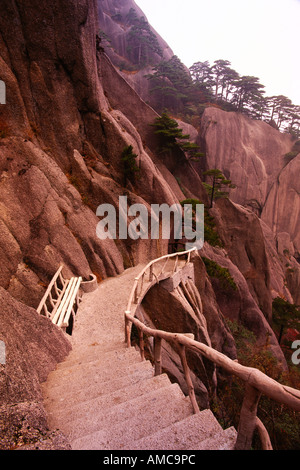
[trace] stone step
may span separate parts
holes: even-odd
[[[109,389],[109,385],[103,383],[113,383],[118,379],[122,378],[123,383],[127,381],[129,385],[132,374],[139,373],[141,370],[153,374],[153,367],[149,361],[142,361],[126,366],[124,366],[117,371],[107,370],[102,370],[96,369],[94,375],[87,373],[83,376],[78,376],[76,381],[72,376],[68,376],[63,380],[60,378],[55,380],[53,377],[51,385],[48,381],[44,384],[42,384],[42,389],[45,401],[51,399],[59,399],[67,396],[70,400],[83,390],[87,391],[89,387],[97,387],[100,394],[105,388]]]
[[[137,364],[142,361],[140,356],[136,354],[136,351],[130,351],[124,356],[119,358],[117,357],[109,363],[103,362],[101,360],[97,360],[85,363],[79,366],[77,364],[59,370],[55,370],[50,373],[47,379],[48,386],[51,387],[58,383],[61,386],[65,386],[66,390],[70,387],[74,386],[77,388],[84,382],[86,382],[90,378],[97,378],[102,377],[102,381],[106,381],[120,373],[122,375],[126,374],[126,369],[133,364]]]
[[[93,399],[99,396],[103,396],[108,395],[116,391],[145,380],[149,379],[153,377],[153,369],[149,361],[136,364],[134,368],[130,367],[130,375],[122,375],[106,382],[98,382],[97,380],[91,384],[87,384],[87,386],[76,390],[76,394],[71,390],[67,390],[58,386],[51,389],[47,388],[43,390],[44,394],[44,401],[46,408],[50,411],[55,406],[58,412],[62,408],[74,405],[75,406],[79,403]]]
[[[68,365],[79,362],[83,362],[96,359],[111,352],[128,350],[133,348],[127,348],[126,342],[120,343],[101,343],[95,342],[86,346],[82,345],[74,345],[72,349],[69,354],[63,362],[59,363],[57,368],[62,368]]]
[[[189,400],[185,397],[177,384],[173,384],[150,392],[137,398],[132,399],[107,410],[100,410],[91,414],[82,419],[72,422],[64,423],[60,428],[71,443],[85,435],[100,432],[96,440],[93,439],[93,443],[89,445],[97,445],[98,449],[107,449],[117,440],[121,440],[122,446],[126,445],[126,438],[128,443],[133,440],[133,436],[143,436],[150,432],[149,429],[159,429],[164,423],[164,427],[191,414],[192,408]],[[88,445],[88,438],[85,441],[85,445]],[[92,448],[88,447],[87,450]]]
[[[178,450],[197,449],[200,442],[204,439],[206,439],[222,432],[222,428],[211,411],[208,409],[202,411],[198,414],[193,414],[181,421],[179,421],[171,425],[167,428],[160,430],[151,435],[149,435],[140,440],[130,444],[127,450]]]
[[[166,428],[171,424],[177,421],[184,419],[192,413],[192,407],[189,398],[184,396],[176,383],[172,385],[164,388],[137,399],[129,401],[124,404],[114,408],[113,412],[103,415],[97,423],[97,419],[91,424],[88,419],[84,422],[85,429],[82,427],[66,434],[71,444],[73,450],[122,450],[131,443],[162,428]],[[93,427],[95,432],[91,432]]]
[[[59,408],[55,406],[53,407],[53,411],[48,412],[49,424],[55,428],[59,428],[66,425],[68,422],[82,419],[94,412],[96,413],[100,410],[106,410],[111,409],[115,406],[147,394],[153,391],[169,386],[171,384],[168,375],[164,374],[159,376],[144,380],[129,386],[127,386],[112,393],[98,396],[95,398],[76,404],[71,403],[67,406]]]
[[[230,427],[215,435],[203,440],[202,442],[199,442],[197,447],[193,448],[193,450],[234,450],[237,437],[237,433],[234,427]],[[187,450],[191,450],[189,447]]]
[[[129,363],[129,360],[135,360],[138,362],[141,358],[140,353],[133,347],[119,350],[107,351],[103,351],[100,346],[93,349],[89,354],[81,355],[77,358],[66,360],[57,365],[55,371],[65,371],[69,369],[73,371],[80,367],[84,367],[88,364],[91,365],[91,363],[98,363],[99,367],[108,366],[118,362]]]

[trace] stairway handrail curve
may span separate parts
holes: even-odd
[[[130,348],[131,344],[131,327],[133,323],[140,332],[159,340],[159,345],[162,339],[169,342],[174,342],[181,347],[183,351],[187,348],[197,352],[204,356],[215,364],[244,381],[246,385],[246,392],[242,408],[237,438],[236,449],[246,449],[251,446],[253,431],[260,423],[260,432],[268,432],[262,429],[262,424],[256,415],[257,406],[261,393],[276,401],[287,406],[295,411],[300,411],[300,391],[291,387],[281,384],[268,376],[256,368],[245,366],[209,346],[190,337],[192,335],[180,333],[173,333],[148,327],[142,322],[136,318],[131,313],[131,307],[136,289],[139,281],[146,272],[156,263],[166,258],[170,258],[178,256],[187,256],[188,261],[195,248],[191,250],[165,255],[150,262],[142,270],[136,278],[130,293],[128,304],[125,313],[125,341]],[[197,411],[197,404],[195,404],[195,397],[188,370],[186,370],[185,378],[188,384],[189,394],[196,413]],[[249,409],[256,413],[249,420]],[[256,396],[251,402],[249,396]],[[139,339],[143,345],[143,338]],[[253,429],[249,430],[249,426],[251,429],[251,420]],[[270,437],[265,436],[268,442]]]
[[[168,254],[155,259],[150,261],[141,271],[135,278],[133,286],[131,290],[126,310],[126,312],[130,312],[131,310],[131,306],[133,301],[135,290],[137,286],[139,281],[146,272],[153,266],[163,260],[168,258],[169,259],[183,256],[187,256],[187,262],[189,262],[191,254],[198,249],[194,247],[194,248],[185,251]]]

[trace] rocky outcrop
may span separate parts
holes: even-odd
[[[255,335],[258,347],[267,348],[277,360],[279,365],[283,370],[287,370],[287,364],[283,353],[279,345],[276,337],[270,325],[267,321],[263,313],[257,304],[250,291],[247,283],[244,277],[237,267],[227,256],[222,249],[205,244],[203,249],[201,255],[210,259],[223,268],[228,270],[236,285],[236,291],[225,291],[221,287],[217,279],[213,284],[214,289],[219,307],[223,314],[232,321],[236,321],[244,326]]]
[[[119,0],[112,2],[108,0],[98,0],[98,5],[99,25],[106,38],[101,41],[102,46],[109,57],[125,79],[139,95],[143,100],[151,102],[151,96],[149,82],[146,76],[154,71],[152,66],[163,60],[168,60],[174,55],[169,46],[154,29],[149,23],[149,29],[154,36],[158,52],[146,47],[147,61],[140,64],[137,57],[138,43],[133,48],[131,30],[133,23],[127,18],[130,10],[134,11],[138,19],[144,18],[146,22],[148,22],[143,12],[133,0]]]
[[[200,175],[204,169],[219,168],[227,178],[235,184],[237,188],[229,190],[230,200],[249,209],[261,219],[270,229],[276,242],[276,252],[272,258],[288,254],[298,259],[300,250],[299,201],[300,188],[298,176],[299,172],[300,156],[295,154],[296,145],[292,136],[280,132],[264,122],[250,119],[242,114],[231,112],[227,112],[211,107],[205,110],[202,120],[201,130],[197,141],[206,153],[205,163],[195,164]],[[255,225],[260,225],[257,219],[245,211],[246,219],[238,221],[235,229],[229,227],[231,219],[226,217],[226,209],[223,215],[224,230],[227,234],[227,241],[230,233],[236,246],[230,255],[235,263],[241,264],[243,257],[241,253],[244,238],[240,231],[247,226],[249,230],[248,236],[253,238],[248,244],[247,257],[252,257],[248,246],[252,246],[250,251],[255,252],[257,244],[257,237],[261,240],[268,230],[255,229]],[[270,295],[265,292],[264,300],[261,304],[264,311],[263,303],[269,302]],[[241,245],[235,242],[241,239]],[[252,217],[253,224],[249,223]],[[263,261],[262,268],[266,266]],[[261,285],[266,285],[264,280]],[[296,272],[298,267],[296,261]]]
[[[280,172],[271,188],[262,212],[262,219],[272,230],[277,239],[279,253],[283,255],[285,251],[292,255],[296,254],[297,257],[300,253],[300,183],[299,179],[300,169],[300,154],[299,154],[289,162]]]
[[[44,317],[38,315],[36,311],[13,299],[8,292],[0,287],[0,340],[5,344],[5,353],[0,365],[0,387],[1,391],[0,420],[0,449],[14,448],[28,444],[43,441],[51,448],[51,443],[58,449],[69,448],[64,438],[58,434],[49,433],[46,414],[43,406],[40,386],[41,382],[45,381],[50,371],[54,369],[57,363],[63,360],[71,349],[71,345],[62,332]]]
[[[230,192],[230,197],[234,202],[254,209],[259,215],[266,202],[270,190],[285,163],[284,155],[293,148],[293,140],[290,135],[281,133],[263,121],[253,120],[239,113],[233,112],[226,112],[213,107],[205,108],[201,125],[200,139],[206,154],[206,164],[208,168],[218,168],[238,187]]]
[[[0,109],[1,142],[0,181],[1,188],[0,205],[0,248],[1,266],[0,285],[7,289],[18,299],[32,306],[37,306],[43,290],[62,261],[71,273],[88,278],[91,272],[100,279],[120,273],[124,268],[147,260],[165,252],[165,243],[160,244],[144,241],[140,244],[130,241],[99,240],[96,235],[97,218],[96,209],[101,203],[110,203],[117,207],[119,195],[127,195],[129,205],[139,201],[148,207],[152,203],[166,203],[171,205],[185,198],[181,188],[191,180],[197,195],[201,186],[200,178],[182,154],[181,158],[185,168],[185,180],[180,187],[172,172],[177,165],[169,163],[169,168],[155,159],[156,144],[151,125],[157,116],[118,73],[106,55],[97,49],[97,28],[98,2],[82,0],[78,2],[32,2],[26,8],[22,2],[2,2],[0,7],[1,79],[5,81],[7,88],[7,104]],[[125,188],[121,155],[124,147],[131,145],[138,156],[139,178]],[[39,33],[43,21],[48,24],[43,34]]]
[[[230,259],[238,268],[246,280],[251,293],[255,299],[258,306],[260,307],[269,322],[272,316],[272,299],[270,291],[270,277],[268,259],[265,244],[264,234],[260,224],[260,220],[251,210],[239,205],[233,203],[227,199],[222,199],[217,201],[212,213],[218,228],[218,232],[223,242],[227,253]]]

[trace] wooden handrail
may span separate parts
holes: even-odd
[[[140,278],[149,268],[162,259],[169,257],[184,255],[188,254],[188,262],[190,259],[190,256],[192,251],[168,255],[153,261],[147,265],[135,279],[125,314],[125,338],[128,347],[132,346],[130,337],[131,327],[133,323],[139,331],[142,350],[142,357],[144,357],[144,344],[143,335],[153,336],[159,346],[155,351],[156,373],[161,367],[160,356],[161,340],[176,343],[179,347],[180,354],[191,401],[196,414],[198,406],[197,405],[191,380],[186,360],[185,349],[189,349],[199,353],[221,368],[241,379],[246,383],[246,392],[242,408],[238,430],[238,434],[235,448],[245,450],[250,448],[254,430],[257,428],[264,449],[272,449],[269,437],[265,428],[261,421],[256,417],[256,411],[259,399],[262,394],[278,402],[287,406],[296,411],[300,412],[300,391],[296,389],[283,385],[268,376],[256,368],[249,367],[242,365],[216,350],[203,343],[196,341],[188,334],[176,333],[172,333],[161,330],[154,329],[147,326],[131,314],[131,307],[136,287]],[[150,272],[152,277],[153,268]]]
[[[188,250],[183,252],[179,252],[166,255],[163,256],[154,260],[153,260],[146,265],[135,279],[129,298],[126,311],[131,311],[131,306],[135,297],[137,293],[136,290],[138,286],[138,284],[140,280],[146,273],[149,269],[149,281],[151,282],[154,275],[155,278],[155,274],[153,270],[155,264],[157,264],[162,261],[167,259],[175,258],[179,259],[178,258],[182,256],[186,256],[187,257],[187,261],[185,262],[189,262],[192,251],[193,252],[197,250],[196,248],[191,249],[193,250]],[[176,265],[176,260],[175,263]]]
[[[40,302],[38,307],[37,310],[38,313],[41,313],[41,311],[44,306],[49,295],[50,294],[53,287],[54,286],[56,286],[56,282],[61,273],[62,269],[63,269],[63,265],[60,265],[59,269],[57,271],[51,281],[43,297]]]

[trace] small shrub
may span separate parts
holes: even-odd
[[[201,257],[206,267],[207,273],[210,277],[215,278],[219,280],[221,285],[224,290],[233,289],[233,290],[237,290],[237,286],[230,274],[228,269],[222,267],[215,262],[205,257]]]
[[[214,219],[209,213],[209,210],[206,208],[204,208],[204,240],[210,244],[212,246],[217,246],[222,247],[223,245],[219,237]],[[198,204],[202,204],[200,200],[189,198],[182,201],[179,203],[183,206],[186,204],[191,204],[193,212],[197,211],[196,210],[196,205]]]
[[[121,156],[121,160],[123,164],[124,174],[124,184],[125,188],[128,180],[132,182],[132,184],[135,180],[136,175],[140,170],[136,163],[136,159],[138,155],[133,153],[133,149],[132,145],[128,145],[130,146],[125,147],[123,151]]]

